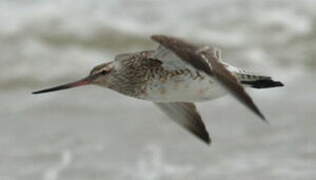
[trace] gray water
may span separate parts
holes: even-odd
[[[169,179],[190,180],[194,179],[201,180],[217,179],[222,180],[250,180],[255,179],[270,180],[313,180],[316,176],[316,131],[315,91],[316,41],[316,2],[312,0],[256,0],[209,0],[197,1],[137,0],[133,1],[103,0],[87,1],[81,0],[0,0],[0,180],[52,180],[111,179],[160,180]],[[223,49],[225,61],[248,70],[271,75],[276,79],[284,82],[285,87],[265,90],[248,90],[271,124],[262,123],[258,118],[229,96],[197,105],[213,140],[212,146],[207,146],[171,121],[151,103],[125,97],[109,90],[96,87],[86,87],[50,94],[34,96],[30,94],[32,91],[84,77],[94,65],[113,59],[114,55],[123,52],[154,48],[156,44],[150,41],[149,36],[156,33],[180,36],[198,43],[206,43],[218,46]]]

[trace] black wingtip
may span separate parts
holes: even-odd
[[[192,129],[189,131],[199,139],[199,140],[208,145],[211,145],[212,141],[212,139],[211,139],[207,130],[204,125],[203,127],[202,127],[198,129]]]
[[[205,125],[203,124],[202,123],[200,127],[196,129],[192,129],[191,133],[192,133],[202,141],[208,145],[211,145],[212,141],[208,132]]]
[[[212,140],[208,137],[199,137],[200,140],[208,146],[210,146],[212,144]]]
[[[210,146],[212,142],[212,140],[209,135],[207,130],[206,130],[204,126],[204,129],[199,131],[200,132],[196,132],[197,137],[202,141],[205,143]]]
[[[212,142],[212,141],[208,134],[207,135],[199,136],[201,140],[205,143],[206,143],[206,145],[210,146]]]
[[[209,138],[208,137],[207,141],[205,141],[208,146],[210,146],[212,144],[212,140]]]
[[[261,114],[258,114],[264,123],[265,122],[267,124],[271,124],[269,122],[261,112],[259,113]]]
[[[267,120],[263,114],[256,105],[252,102],[252,105],[250,106],[246,105],[257,115],[258,115],[261,120],[266,123],[269,124],[268,120]]]

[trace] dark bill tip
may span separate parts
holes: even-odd
[[[91,84],[91,80],[88,76],[88,78],[85,78],[81,80],[69,83],[54,87],[41,90],[32,92],[32,94],[38,94],[51,92],[61,90],[77,87]]]

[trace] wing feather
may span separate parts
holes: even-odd
[[[265,121],[265,118],[251,98],[247,93],[234,75],[220,62],[219,58],[221,57],[220,53],[212,48],[205,46],[197,46],[177,38],[161,35],[153,35],[151,38],[155,41],[166,48],[172,51],[183,61],[189,64],[195,68],[199,70],[203,71],[214,78],[229,92],[243,104]]]
[[[188,130],[193,134],[206,143],[209,144],[211,143],[211,140],[203,122],[200,115],[197,110],[195,105],[192,103],[177,102],[175,103],[155,103],[162,111],[178,124]]]

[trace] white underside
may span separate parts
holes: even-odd
[[[159,80],[155,80],[148,86],[146,90],[146,95],[140,98],[147,100],[157,102],[198,102],[211,100],[225,95],[228,92],[224,88],[215,81],[208,76],[203,80],[199,79],[195,80],[180,75],[163,82]]]
[[[190,73],[184,73],[172,76],[173,77],[167,77],[167,81],[163,78],[159,80],[159,74],[157,74],[155,79],[149,81],[151,82],[146,82],[146,89],[142,91],[141,95],[136,97],[138,98],[155,102],[198,102],[211,100],[216,98],[221,97],[227,94],[227,90],[224,88],[215,80],[212,77],[201,71],[198,71],[201,76],[197,76],[197,70],[183,61],[176,55],[171,51],[167,49],[160,45],[156,52],[151,56],[154,58],[159,59],[163,62],[162,67],[167,71],[173,72],[190,69]],[[236,78],[241,78],[237,75],[245,72],[238,68],[223,62],[221,59],[220,53],[218,49],[214,49],[216,54],[220,61],[230,72],[236,75]],[[205,77],[202,80],[201,77]]]

